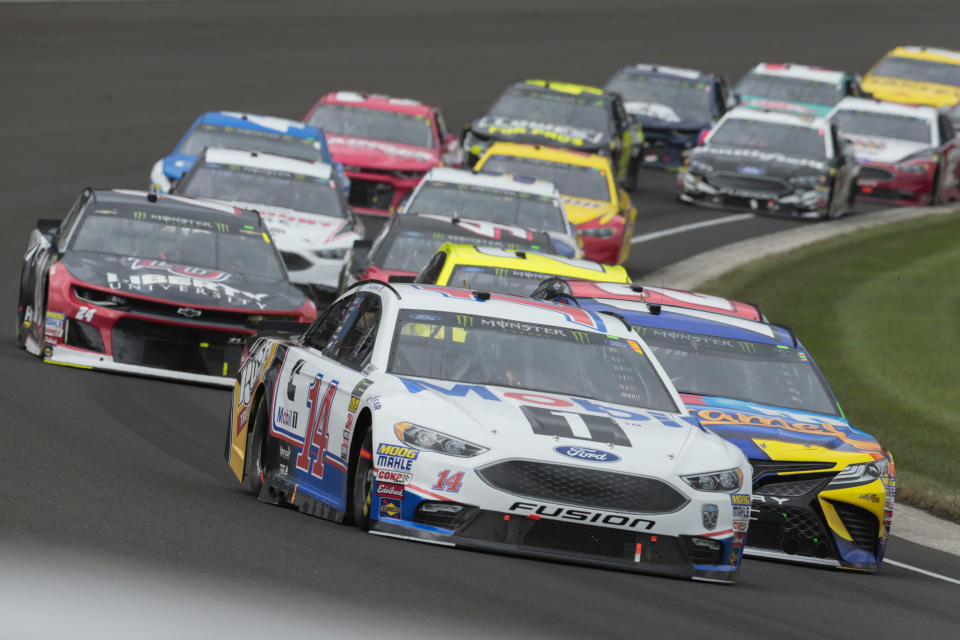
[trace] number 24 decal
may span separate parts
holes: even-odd
[[[75,315],[75,319],[86,322],[91,322],[93,319],[97,309],[85,306],[80,306]]]

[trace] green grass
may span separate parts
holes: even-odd
[[[770,319],[790,325],[821,368],[852,425],[877,437],[894,455],[897,475],[897,499],[960,521],[960,213],[930,217],[844,235],[816,245],[753,263],[699,288],[718,295],[757,302]]]

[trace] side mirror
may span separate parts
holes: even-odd
[[[701,130],[697,140],[697,146],[702,145],[711,131],[708,127]]]
[[[725,104],[728,110],[732,109],[740,105],[741,101],[741,96],[737,93],[731,93],[728,97]]]
[[[36,229],[40,231],[42,234],[50,236],[55,235],[59,230],[60,225],[62,221],[59,219],[38,219],[36,225]]]

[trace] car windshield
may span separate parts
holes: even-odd
[[[554,274],[500,267],[477,266],[471,265],[456,265],[453,270],[448,282],[439,284],[456,287],[476,290],[498,292],[526,296],[530,296],[542,281],[553,276]]]
[[[554,124],[597,131],[608,131],[610,116],[606,101],[603,97],[592,94],[572,95],[564,93],[526,89],[510,89],[502,95],[490,110],[488,115],[534,122]]]
[[[869,74],[873,76],[890,77],[920,82],[935,83],[960,87],[960,64],[952,64],[929,60],[889,56],[882,61]]]
[[[561,195],[608,202],[611,200],[607,173],[600,169],[589,167],[515,156],[493,155],[482,166],[482,171],[494,173],[506,173],[549,181],[554,183]]]
[[[677,388],[682,393],[728,398],[773,406],[838,416],[837,406],[805,351],[772,344],[730,339],[700,334],[636,325],[635,330],[643,337]]]
[[[640,73],[625,71],[614,76],[607,85],[607,90],[620,93],[626,102],[642,102],[668,105],[676,109],[697,113],[712,114],[712,83],[669,75]]]
[[[423,310],[401,310],[398,316],[388,368],[389,373],[468,384],[487,385],[574,396],[668,412],[676,412],[677,408],[666,387],[638,342],[593,332],[491,317]]]
[[[473,185],[449,183],[438,181],[426,181],[417,191],[406,207],[407,211],[419,213],[458,217],[563,233],[567,232],[565,212],[560,204],[552,197]]]
[[[822,130],[784,123],[732,118],[722,123],[708,140],[709,145],[714,145],[753,149],[784,154],[790,156],[822,160],[826,158],[825,140]]]
[[[335,104],[320,104],[310,116],[308,123],[323,130],[328,136],[332,134],[361,138],[386,141],[413,146],[430,148],[434,147],[433,127],[430,119],[418,114],[414,115],[384,110]]]
[[[838,85],[801,78],[778,76],[759,73],[750,73],[741,80],[736,89],[737,93],[744,96],[752,96],[792,102],[830,106],[836,105],[843,96],[841,89]]]
[[[285,208],[305,212],[322,214],[342,218],[346,217],[346,206],[337,189],[335,181],[300,174],[234,165],[205,164],[196,166],[176,188],[176,193],[180,195]]]
[[[320,142],[313,138],[306,138],[277,133],[206,124],[200,124],[195,127],[177,151],[179,153],[189,155],[199,155],[206,147],[220,147],[247,150],[252,150],[311,161],[328,162],[330,157],[324,157],[323,148]]]
[[[168,214],[115,207],[95,208],[84,216],[72,242],[71,250],[94,252],[127,257],[147,259],[216,270],[274,281],[286,279],[279,257],[260,227],[249,223],[253,221],[239,217],[234,220],[218,222],[200,218],[183,216],[180,212]]]
[[[423,269],[443,243],[479,245],[496,247],[508,250],[520,250],[527,249],[551,251],[553,246],[541,246],[523,241],[507,234],[500,234],[499,239],[477,234],[457,233],[451,224],[451,232],[406,230],[391,234],[384,242],[382,249],[378,247],[375,256],[371,254],[371,259],[383,269],[403,271],[418,273]]]
[[[843,109],[837,112],[834,118],[839,130],[842,134],[863,135],[931,144],[933,132],[931,124],[927,119],[894,114]]]

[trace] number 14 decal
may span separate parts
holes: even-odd
[[[460,491],[464,474],[464,472],[459,472],[454,474],[453,475],[449,469],[441,471],[438,475],[438,479],[431,489],[457,493]]]

